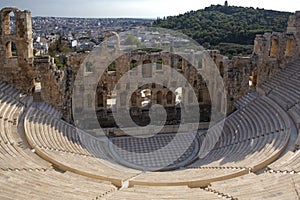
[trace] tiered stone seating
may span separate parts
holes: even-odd
[[[284,70],[278,74],[274,76],[273,76],[271,80],[264,83],[265,84],[269,84],[272,82],[276,82],[272,88],[272,90],[266,91],[266,92],[270,98],[271,98],[280,105],[286,110],[290,109],[298,103],[299,103],[300,99],[300,93],[299,89],[300,83],[299,74],[300,70],[299,65],[300,67],[300,60],[298,60],[291,64]]]
[[[280,172],[287,172],[300,173],[300,150],[298,150],[295,152],[289,151],[283,156],[275,162],[269,165],[268,168],[273,171]]]
[[[0,81],[0,92],[5,94],[5,95],[10,97],[13,98],[26,106],[31,105],[33,100],[34,99],[30,96],[25,95],[27,94],[22,93],[16,89],[14,88],[10,85],[4,82]]]
[[[294,86],[293,81],[297,81],[298,80],[293,78],[295,77],[296,78],[298,73],[300,72],[299,66],[300,64],[300,60],[297,60],[293,62],[287,65],[289,66],[275,75],[268,81],[264,82],[260,87],[260,90],[264,91],[265,94],[269,94],[271,91],[279,86],[286,86],[284,85]],[[290,91],[290,87],[289,89],[288,87],[288,91]],[[295,88],[293,87],[292,87],[291,88]]]
[[[189,167],[199,168],[224,167],[234,167],[250,169],[253,171],[257,171],[276,159],[286,146],[290,135],[290,126],[288,117],[279,107],[266,97],[260,97],[254,102],[250,104],[246,107],[237,111],[225,120],[223,131],[218,139],[215,146],[211,149],[207,150],[208,154],[203,158],[190,165]],[[218,129],[212,129],[216,131],[208,134],[217,135]],[[202,149],[208,148],[207,146]],[[203,144],[204,147],[207,144]]]
[[[16,100],[7,95],[3,93],[0,93],[0,159],[1,157],[0,167],[2,170],[25,169],[47,169],[52,165],[40,159],[30,151],[30,149],[26,147],[20,136],[18,128],[18,124],[22,113],[24,109],[24,105]]]
[[[57,118],[61,118],[62,114],[61,112],[48,104],[44,102],[35,102],[31,105],[36,108],[37,108],[50,115]]]
[[[299,199],[299,194],[300,190],[299,186],[300,180],[300,175],[297,174],[293,175],[289,174],[273,173],[264,173],[260,175],[250,174],[245,176],[223,181],[212,183],[208,190],[231,197],[234,199],[271,199],[276,200],[278,199],[295,200]]]
[[[208,152],[205,157],[188,166],[189,169],[170,172],[148,172],[140,175],[129,181],[130,185],[145,185],[156,186],[179,185],[187,185],[191,187],[202,187],[207,185],[212,182],[218,181],[248,173],[248,170],[257,171],[263,168],[276,159],[285,148],[288,142],[290,133],[290,124],[288,116],[283,110],[267,97],[261,97],[246,107],[237,111],[225,121],[225,126],[221,135],[218,133],[221,127],[215,126],[209,134],[208,139],[202,143],[202,152]],[[257,116],[256,112],[261,114]],[[218,135],[221,137],[218,140]],[[213,142],[217,140],[218,142]]]
[[[192,188],[197,187],[204,187],[208,185],[212,182],[228,179],[243,175],[248,173],[248,170],[244,169],[236,168],[221,168],[203,169],[197,168],[199,169],[187,169],[175,171],[159,172],[148,172],[141,174],[134,178],[128,181],[130,186],[140,185],[149,186],[188,186]]]
[[[105,182],[101,182],[94,179],[67,172],[64,173],[53,170],[39,171],[32,170],[12,171],[0,171],[0,189],[1,187],[0,199],[9,199],[13,200],[18,199],[93,199],[100,198],[110,192],[116,191],[116,187],[110,184]]]
[[[30,108],[26,115],[24,124],[26,136],[29,143],[39,156],[52,163],[60,169],[74,172],[83,175],[107,181],[109,181],[118,186],[122,186],[124,181],[140,173],[140,171],[127,168],[112,163],[106,159],[105,155],[98,151],[96,155],[91,154],[87,149],[97,148],[95,147],[90,147],[84,148],[83,145],[88,143],[82,143],[82,140],[88,138],[82,132],[76,131],[76,128],[60,120],[38,110],[33,108]]]
[[[235,107],[238,109],[240,109],[246,106],[257,98],[259,95],[258,93],[254,91],[250,91],[250,92],[241,98],[237,101],[235,103]]]
[[[229,198],[248,199],[249,195],[254,199],[297,199],[300,191],[298,186],[300,182],[299,173],[299,151],[285,153],[283,157],[274,162],[286,147],[290,136],[291,128],[290,119],[285,110],[289,110],[289,115],[295,114],[300,96],[294,87],[291,91],[279,85],[273,79],[265,86],[271,86],[267,96],[258,97],[246,100],[241,104],[240,108],[226,119],[223,128],[221,123],[217,124],[206,135],[199,138],[200,158],[191,164],[187,164],[177,171],[157,172],[143,172],[121,166],[116,163],[116,158],[106,139],[93,137],[59,119],[59,114],[45,104],[40,104],[38,109],[31,106],[26,112],[24,123],[25,134],[29,147],[25,142],[18,124],[26,107],[21,101],[16,91],[6,84],[0,82],[0,95],[0,185],[1,189],[0,199],[21,199],[25,196],[31,199],[84,199],[89,198],[120,199],[135,199],[143,197],[153,199],[169,198],[174,199],[192,199],[196,197],[200,199],[212,199]],[[296,68],[293,64],[291,69],[286,68],[279,79],[281,84],[286,76],[298,77],[295,73]],[[268,173],[257,175],[252,173],[264,168],[268,166]],[[122,138],[110,140],[122,144]],[[207,187],[206,191],[198,187]],[[123,187],[118,191],[116,186]],[[192,147],[197,149],[197,144]],[[131,188],[126,188],[127,183]],[[286,89],[284,93],[279,92]]]
[[[271,82],[274,83],[272,89],[264,91],[268,96],[284,109],[290,116],[299,130],[300,128],[300,89],[299,91],[300,85],[300,60],[298,59],[292,63],[285,69],[283,71],[272,77],[271,81],[266,81],[263,86],[270,84]],[[298,139],[295,141],[295,145],[296,149],[300,148],[300,135],[298,135]]]
[[[27,144],[22,137],[22,132],[19,125],[23,111],[24,113],[25,105],[16,99],[0,91],[0,186],[1,190],[0,195],[0,199],[81,199],[102,197],[108,193],[116,190],[116,187],[107,182],[103,182],[68,172],[60,172],[53,169],[52,164],[37,156],[34,152],[29,149]]]
[[[201,199],[217,200],[218,199],[226,199],[221,197],[221,196],[214,193],[197,188],[198,189],[192,189],[185,186],[162,187],[150,187],[140,186],[136,186],[132,188],[127,188],[113,193],[109,193],[108,195],[104,197],[104,199],[109,200],[139,200],[144,197],[145,199],[158,200],[165,199],[180,200]]]

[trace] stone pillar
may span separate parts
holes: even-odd
[[[293,33],[296,38],[297,49],[298,55],[297,55],[299,58],[300,54],[300,11],[297,11],[295,14],[289,17],[288,25],[287,29],[287,33]]]

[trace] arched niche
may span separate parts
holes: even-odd
[[[288,39],[286,43],[286,47],[285,56],[288,57],[293,57],[294,55],[295,50],[296,46],[296,43],[294,39]]]
[[[277,57],[278,55],[279,46],[279,42],[278,39],[274,38],[273,38],[271,43],[270,56],[271,57]]]

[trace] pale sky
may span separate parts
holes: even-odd
[[[212,4],[224,4],[225,0],[150,0],[78,0],[0,0],[0,8],[10,6],[17,7],[23,10],[27,9],[31,11],[33,16],[51,16],[74,17],[121,17],[154,18],[182,14],[188,11],[201,9],[209,6]],[[296,10],[300,10],[300,0],[228,0],[229,4],[230,5],[269,9],[283,11],[295,12]]]

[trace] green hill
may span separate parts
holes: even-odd
[[[252,53],[252,47],[256,34],[261,34],[267,32],[274,32],[272,31],[282,32],[286,30],[288,18],[292,13],[268,10],[230,6],[213,5],[201,10],[187,12],[187,13],[176,16],[170,16],[163,19],[158,18],[153,24],[155,26],[181,31],[185,34],[191,37],[206,48],[213,48],[220,49],[221,53],[229,56],[236,55],[246,55]]]

